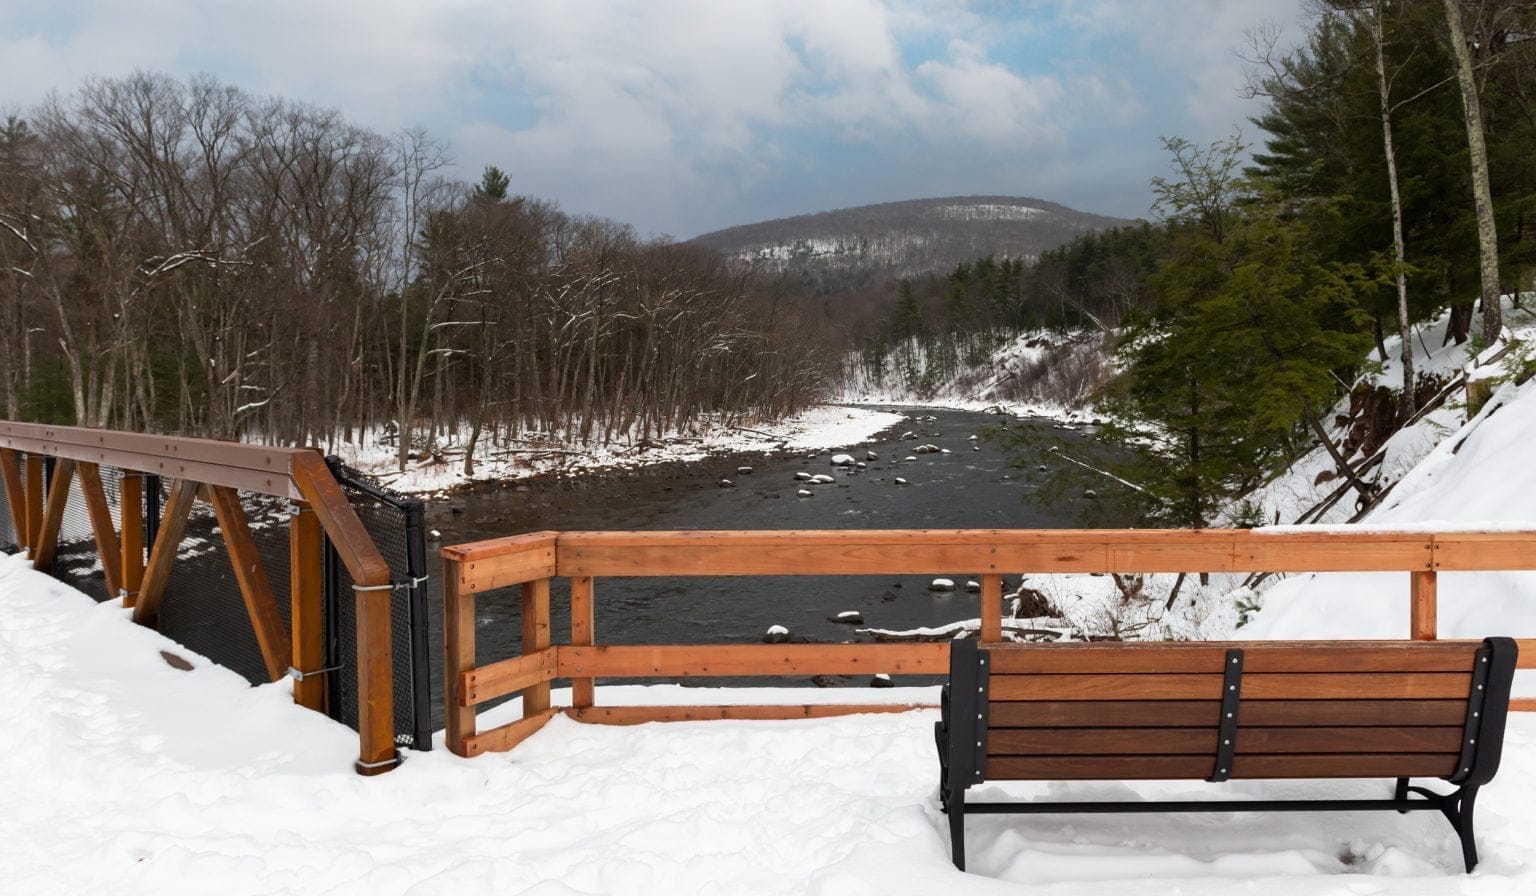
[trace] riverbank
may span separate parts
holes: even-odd
[[[560,478],[617,472],[731,456],[774,455],[787,451],[818,451],[862,445],[904,422],[907,415],[873,408],[824,404],[782,421],[755,426],[719,425],[647,440],[600,444],[570,443],[531,433],[513,445],[485,447],[476,461],[472,477],[463,473],[463,447],[452,437],[441,437],[409,463],[405,472],[398,471],[395,446],[372,434],[362,443],[341,446],[336,453],[349,465],[399,493],[440,496],[470,488],[489,487],[536,478]]]

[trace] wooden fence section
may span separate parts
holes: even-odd
[[[135,621],[153,627],[193,501],[200,495],[212,504],[269,676],[275,680],[292,668],[308,673],[295,685],[295,701],[314,709],[323,710],[325,653],[321,624],[321,535],[328,537],[355,584],[360,748],[357,771],[370,775],[388,771],[398,762],[393,729],[391,610],[392,574],[317,450],[264,447],[231,442],[0,421],[0,471],[19,541],[39,570],[51,567],[72,477],[78,475],[109,590],[133,608]],[[290,529],[292,637],[283,626],[266,573],[261,564],[237,490],[291,499],[298,510]],[[174,480],[163,518],[145,561],[142,473]],[[98,474],[102,465],[125,470],[120,499],[121,529],[115,529]],[[44,502],[44,457],[57,458]]]
[[[742,576],[942,574],[962,568],[982,576],[980,640],[1002,641],[1001,575],[1007,573],[1286,572],[1408,572],[1410,583],[1405,595],[1412,638],[1433,641],[1437,636],[1437,584],[1440,571],[1536,569],[1536,532],[1423,533],[1354,531],[1150,530],[830,530],[820,531],[541,532],[443,548],[446,654],[447,745],[460,756],[509,749],[561,711],[578,720],[616,724],[687,719],[777,719],[905,709],[900,706],[835,705],[600,707],[595,705],[595,678],[749,676],[873,673],[942,674],[948,671],[948,644],[737,645],[600,646],[595,642],[598,578],[610,576]],[[522,589],[524,655],[480,663],[475,642],[476,594],[515,585]],[[569,645],[551,644],[549,581],[568,576],[572,593]],[[515,693],[523,695],[523,718],[484,733],[476,728],[476,705]],[[551,707],[551,683],[559,678],[572,681],[571,707]],[[1520,669],[1536,669],[1536,638],[1521,641]],[[1511,707],[1536,712],[1536,700],[1516,700]]]

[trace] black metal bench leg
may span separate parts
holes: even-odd
[[[1394,799],[1399,802],[1405,801],[1409,793],[1409,785],[1410,779],[1406,777],[1399,777],[1396,781],[1396,786],[1394,794]],[[1398,809],[1398,814],[1407,814],[1409,809]]]
[[[948,805],[948,812],[952,850],[952,858],[957,870],[965,871],[964,808],[965,807],[963,791],[957,798],[951,800]]]
[[[1454,802],[1455,808],[1451,809],[1449,799],[1444,810],[1460,838],[1466,871],[1470,874],[1479,862],[1474,836],[1474,818],[1475,800],[1478,789],[1475,785],[1462,788]]]

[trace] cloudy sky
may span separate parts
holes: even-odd
[[[1081,0],[1074,2],[919,0],[89,0],[0,0],[0,111],[23,112],[54,90],[67,94],[92,75],[120,76],[141,68],[182,76],[205,72],[259,94],[276,94],[339,108],[352,120],[385,132],[420,124],[451,146],[458,176],[474,181],[487,163],[510,172],[514,191],[554,200],[569,212],[602,215],[634,224],[640,232],[686,238],[720,227],[795,214],[907,198],[978,194],[1030,195],[1089,211],[1130,217],[1147,215],[1149,178],[1163,170],[1160,135],[1211,141],[1244,126],[1257,107],[1240,96],[1245,66],[1235,54],[1252,28],[1268,20],[1295,34],[1301,0]]]

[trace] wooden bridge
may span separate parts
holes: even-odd
[[[958,570],[981,571],[980,642],[1003,641],[1002,574],[1009,573],[1300,572],[1406,572],[1405,608],[1412,639],[1435,640],[1437,633],[1437,586],[1441,572],[1536,569],[1536,532],[1425,532],[1209,530],[1020,530],[541,532],[444,548],[447,730],[448,748],[465,757],[513,747],[561,711],[580,721],[621,724],[690,719],[781,719],[900,709],[889,705],[755,705],[602,707],[595,702],[595,678],[758,676],[871,673],[946,674],[948,643],[606,646],[596,643],[597,580],[602,577],[946,574]],[[476,653],[476,596],[508,587],[520,587],[524,625],[522,655],[482,662]],[[520,691],[523,718],[482,733],[476,727],[476,706]],[[569,645],[551,643],[550,580],[558,576],[570,580]],[[571,706],[551,706],[551,683],[558,678],[571,681]],[[1536,639],[1521,641],[1520,668],[1536,668]],[[1536,699],[1512,702],[1512,708],[1536,712]],[[1501,620],[1489,620],[1487,634],[1500,634]]]
[[[0,421],[0,477],[18,540],[40,571],[52,568],[72,479],[78,475],[109,593],[121,595],[138,623],[154,627],[194,500],[200,497],[212,504],[270,678],[279,679],[290,669],[319,671],[325,667],[322,610],[322,534],[328,537],[356,586],[358,713],[360,736],[359,773],[376,774],[391,769],[398,760],[394,739],[389,568],[317,450],[264,447],[230,442]],[[250,492],[291,500],[297,507],[289,528],[291,631],[283,624],[237,493]],[[146,559],[142,478],[130,475],[122,479],[116,525],[102,485],[102,466],[173,480],[165,512]],[[324,698],[324,679],[319,674],[301,676],[295,684],[295,701],[318,710]],[[53,472],[45,490],[45,463],[53,459]]]

